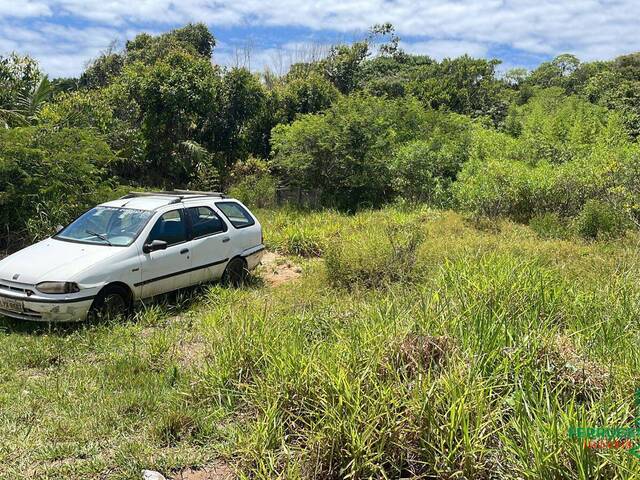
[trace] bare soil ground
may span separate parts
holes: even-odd
[[[200,469],[188,469],[184,470],[172,478],[175,480],[230,480],[235,478],[232,470],[224,463],[220,462]]]
[[[266,252],[262,259],[262,264],[259,268],[258,274],[265,282],[268,286],[275,287],[296,279],[301,276],[302,270],[300,267],[293,264],[285,257],[279,254],[272,252]]]

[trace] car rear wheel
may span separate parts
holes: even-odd
[[[234,286],[239,286],[243,284],[246,280],[248,274],[248,270],[246,262],[243,258],[237,257],[230,261],[225,269],[222,279],[222,283]]]
[[[127,317],[131,312],[131,303],[129,294],[124,288],[117,286],[108,286],[101,291],[95,299],[93,304],[89,312],[88,317],[89,321],[98,320],[111,320],[120,317]]]

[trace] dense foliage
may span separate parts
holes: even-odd
[[[268,70],[259,75],[240,67],[224,68],[214,64],[216,39],[203,24],[191,24],[161,35],[139,34],[119,50],[112,46],[90,63],[78,79],[47,80],[33,59],[15,53],[0,59],[0,120],[8,130],[32,125],[49,132],[73,131],[94,141],[110,160],[100,167],[103,177],[127,186],[232,190],[251,204],[273,204],[277,187],[293,187],[317,192],[322,204],[349,211],[395,202],[418,203],[462,209],[479,216],[506,216],[522,222],[554,218],[564,232],[585,232],[577,226],[587,204],[606,208],[620,225],[607,231],[621,233],[639,218],[638,149],[636,139],[640,132],[640,53],[585,64],[573,55],[562,54],[530,72],[519,68],[498,75],[499,61],[464,56],[440,61],[404,52],[391,24],[375,25],[365,39],[349,45],[336,45],[322,55],[312,52],[281,77]],[[39,191],[30,192],[32,204],[44,204],[49,185],[68,180],[49,175]],[[38,175],[20,156],[7,159],[30,175]],[[31,217],[11,222],[11,228],[24,228]],[[4,197],[27,189],[20,186],[2,191]]]
[[[41,234],[52,234],[56,225],[67,223],[91,204],[106,199],[112,192],[113,184],[105,179],[105,173],[113,155],[107,144],[90,130],[82,129],[65,129],[55,130],[44,127],[24,127],[0,131],[0,218],[7,237],[27,233],[30,240]]]

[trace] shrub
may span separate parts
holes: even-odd
[[[623,233],[627,225],[623,214],[613,206],[598,200],[589,200],[585,204],[582,210],[575,220],[575,228],[578,234],[587,239],[610,238],[617,236]]]
[[[450,186],[468,157],[469,129],[468,122],[455,116],[451,115],[443,125],[435,128],[427,140],[416,140],[399,146],[395,151],[390,163],[390,173],[394,190],[403,198],[411,202],[427,203],[438,206],[447,206],[451,204]]]
[[[56,130],[47,128],[27,127],[0,131],[0,217],[0,221],[13,236],[26,232],[32,240],[50,235],[57,224],[66,224],[84,210],[103,200],[111,194],[115,184],[104,179],[104,167],[114,157],[106,143],[89,130],[77,129],[66,129]]]
[[[381,287],[391,282],[414,280],[417,272],[416,263],[418,249],[425,237],[419,225],[412,222],[394,223],[388,221],[381,224],[372,222],[347,235],[340,235],[329,244],[325,253],[325,261],[329,279],[333,285],[349,288],[360,286],[371,288]]]
[[[232,184],[228,191],[229,195],[234,197],[251,207],[263,208],[275,206],[276,198],[277,180],[270,174],[269,165],[266,161],[250,157],[247,161],[237,161],[230,173],[230,177]]]
[[[275,164],[289,184],[306,188],[319,188],[323,193],[323,204],[351,211],[364,207],[377,207],[392,199],[394,191],[391,183],[390,160],[396,148],[410,141],[430,138],[435,135],[445,137],[465,128],[467,122],[441,112],[425,111],[418,101],[406,98],[393,100],[361,95],[340,98],[322,114],[304,115],[289,125],[279,125],[271,132]],[[398,174],[402,176],[414,175],[413,167],[404,168],[401,163]]]
[[[632,210],[638,199],[635,177],[637,179],[639,151],[637,145],[629,142],[619,116],[611,113],[606,123],[590,137],[584,133],[585,126],[578,128],[579,122],[574,124],[563,140],[565,152],[574,152],[564,158],[551,161],[547,155],[532,149],[532,140],[524,135],[515,140],[504,134],[482,130],[476,131],[470,153],[470,161],[465,164],[453,189],[459,205],[477,215],[496,216],[506,216],[518,221],[527,222],[535,215],[553,212],[565,217],[578,215],[587,201],[607,199],[612,203],[629,205]]]
[[[564,238],[568,235],[568,230],[563,219],[557,213],[546,212],[548,213],[538,214],[531,218],[529,225],[540,237],[549,239],[558,238]]]
[[[553,207],[553,198],[551,194],[555,173],[549,164],[544,163],[536,167],[518,161],[506,162],[492,160],[485,162],[476,159],[466,164],[454,189],[457,200],[463,209],[469,210],[477,215],[493,217],[502,216],[507,216],[519,221],[528,221],[534,213],[547,211],[549,207]]]

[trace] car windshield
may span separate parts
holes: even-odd
[[[81,216],[53,237],[57,239],[85,243],[118,246],[128,246],[136,239],[152,215],[152,211],[123,208],[97,206]]]

